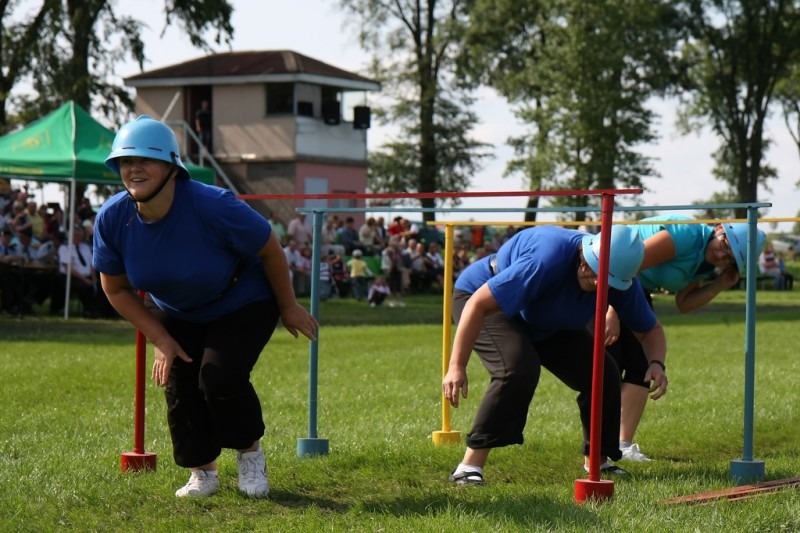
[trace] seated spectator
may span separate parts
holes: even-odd
[[[516,232],[516,228],[513,226],[507,226],[503,234],[499,236],[498,241],[499,245],[503,244],[511,238]]]
[[[295,277],[302,277],[303,273],[303,260],[296,242],[290,238],[287,244],[284,248],[284,254],[286,258],[289,270],[290,280],[296,295],[297,295],[297,286],[295,281]]]
[[[96,213],[92,212],[88,218],[84,219],[81,223],[85,231],[86,237],[86,241],[91,247],[93,243],[95,225]]]
[[[76,212],[78,218],[81,223],[95,213],[90,201],[86,196],[81,198],[80,204]]]
[[[389,307],[400,306],[406,306],[402,299],[402,252],[400,248],[400,242],[397,236],[391,236],[389,243],[381,253],[381,265],[384,281],[388,280],[388,284],[392,298],[389,302]]]
[[[470,264],[475,262],[490,254],[488,250],[485,247],[481,246],[477,248],[476,247],[474,255],[470,259]]]
[[[388,236],[395,236],[402,237],[403,228],[402,225],[403,216],[396,216],[391,224],[387,228],[387,232]]]
[[[27,204],[27,214],[30,220],[30,226],[32,230],[32,236],[40,242],[46,236],[45,229],[46,221],[40,210],[37,209],[37,203],[33,201],[29,201]]]
[[[405,243],[401,242],[401,285],[403,294],[409,294],[412,290],[411,274],[412,270],[413,256],[417,243],[416,239],[411,238]]]
[[[321,254],[320,260],[319,281],[319,300],[324,301],[330,298],[332,290],[332,281],[329,260],[329,256],[326,254]]]
[[[62,209],[57,205],[53,207],[49,217],[46,221],[46,233],[49,235],[60,233],[64,233],[66,230],[64,223],[64,214]]]
[[[281,218],[276,211],[272,211],[270,216],[268,220],[273,231],[278,238],[282,246],[286,246],[288,244],[286,236],[287,234],[287,229]]]
[[[330,255],[330,251],[333,250],[337,255],[341,255],[345,254],[345,247],[338,243],[338,233],[337,229],[338,217],[334,215],[328,217],[322,231],[322,251],[324,255]]]
[[[367,296],[367,287],[368,283],[367,278],[374,275],[362,258],[363,253],[357,249],[353,251],[352,258],[346,264],[350,270],[350,277],[352,284],[353,296],[359,301]]]
[[[409,243],[414,244],[414,248],[410,255],[411,259],[411,264],[410,281],[411,291],[417,293],[426,291],[429,286],[427,271],[426,252],[424,243],[418,242],[414,239],[410,239]]]
[[[287,230],[287,235],[289,239],[294,239],[298,247],[302,249],[311,246],[313,231],[310,225],[306,221],[306,215],[303,213],[298,213],[296,217],[290,221]]]
[[[332,287],[334,296],[341,298],[347,297],[349,293],[351,284],[347,268],[341,256],[334,250],[329,250],[329,265],[333,284]]]
[[[389,298],[392,293],[383,276],[377,276],[374,280],[369,289],[367,299],[371,307],[381,306],[388,296]],[[393,307],[393,306],[390,301],[390,306]]]
[[[396,236],[406,241],[411,238],[417,238],[417,234],[419,233],[419,229],[416,225],[412,225],[408,219],[399,216],[394,218],[392,223],[387,230],[388,234],[391,236]]]
[[[436,242],[430,242],[426,256],[426,266],[427,276],[430,281],[436,280],[440,287],[444,288],[444,260],[439,252],[440,248],[439,244]]]
[[[20,285],[15,267],[21,263],[23,258],[18,252],[16,244],[12,243],[13,233],[10,228],[5,228],[0,231],[0,303],[2,306],[2,310],[16,316],[21,315],[22,295],[19,290]]]
[[[38,263],[39,255],[39,250],[41,243],[33,237],[33,231],[31,227],[18,231],[16,236],[12,242],[16,247],[18,253],[22,259],[22,263]]]
[[[375,255],[381,252],[385,245],[378,231],[374,217],[369,217],[359,230],[359,239],[358,239],[363,251],[367,255]]]
[[[375,219],[376,225],[376,229],[381,242],[388,243],[388,239],[389,237],[387,229],[385,225],[385,219],[381,216]]]
[[[32,221],[29,216],[23,205],[20,201],[15,201],[12,207],[10,218],[7,218],[8,222],[15,234],[17,234],[21,231],[32,227]]]
[[[56,278],[51,295],[50,306],[50,314],[57,314],[61,312],[66,304],[65,297],[67,282],[67,275],[70,274],[70,297],[77,296],[83,307],[83,315],[87,318],[93,318],[97,316],[98,308],[98,294],[104,294],[99,285],[99,278],[92,266],[92,249],[85,240],[85,232],[82,226],[78,225],[72,229],[72,246],[66,240],[58,249],[59,272]]]
[[[310,290],[312,263],[312,250],[310,247],[306,247],[299,250],[299,254],[300,256],[298,268],[295,272],[294,279],[295,296],[307,296],[310,294]]]
[[[762,275],[770,277],[773,279],[773,286],[775,290],[784,290],[785,286],[785,277],[771,243],[767,242],[765,245],[759,258],[759,268]]]
[[[345,254],[353,255],[354,250],[359,250],[363,253],[363,246],[360,244],[358,232],[354,227],[354,219],[351,217],[347,217],[344,226],[338,230],[338,244],[341,244],[345,250]]]
[[[33,229],[29,228],[19,232],[13,243],[21,257],[20,268],[15,271],[16,283],[15,289],[18,295],[18,314],[33,314],[33,303],[41,304],[51,295],[53,286],[52,272],[47,269],[47,265],[42,260],[42,245],[33,235]]]
[[[461,244],[458,248],[454,254],[453,261],[453,275],[454,279],[458,277],[463,269],[467,267],[470,263],[470,257],[468,248],[466,244]]]

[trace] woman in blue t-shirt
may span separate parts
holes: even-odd
[[[455,408],[459,405],[459,395],[466,397],[468,391],[467,364],[473,348],[489,372],[491,380],[468,435],[466,455],[449,478],[457,484],[483,483],[483,466],[492,448],[522,443],[529,406],[537,386],[542,365],[578,394],[578,401],[583,429],[583,452],[588,466],[594,336],[585,326],[594,317],[600,237],[548,225],[517,232],[493,255],[477,261],[464,270],[457,280],[453,296],[453,317],[458,325],[448,370],[442,385],[444,395]],[[653,364],[648,373],[654,395],[661,396],[667,391],[667,379],[662,367],[666,354],[666,339],[635,278],[644,253],[642,241],[636,233],[623,225],[612,228],[609,273],[608,303],[616,307],[622,320],[636,332]],[[606,459],[617,460],[621,455],[618,446],[620,388],[619,371],[611,358],[605,357],[601,442],[601,472],[625,473]]]
[[[721,292],[736,285],[746,264],[748,224],[719,224],[714,227],[702,224],[677,223],[692,219],[684,215],[669,215],[642,219],[661,223],[631,225],[644,241],[645,255],[637,276],[652,309],[651,292],[664,289],[675,294],[675,304],[681,313],[690,312],[707,304]],[[621,373],[622,381],[622,408],[620,430],[620,448],[624,459],[636,461],[650,461],[633,441],[647,402],[648,386],[645,376],[649,365],[641,346],[628,327],[618,322],[614,309],[610,307],[606,322],[606,341]],[[766,234],[758,231],[758,250],[762,245]]]
[[[120,176],[125,190],[105,202],[97,217],[93,245],[93,264],[101,276],[102,287],[113,307],[152,342],[156,351],[151,378],[165,390],[175,463],[192,471],[186,485],[175,492],[178,497],[208,496],[218,491],[217,458],[224,447],[238,450],[239,489],[248,496],[265,497],[269,490],[265,459],[259,443],[265,428],[258,396],[250,381],[250,373],[279,321],[293,334],[314,339],[318,323],[295,299],[283,250],[267,221],[229,191],[193,181],[180,159],[178,141],[169,126],[144,115],[124,125],[116,136],[105,165]],[[144,301],[137,296],[136,289],[147,293]]]

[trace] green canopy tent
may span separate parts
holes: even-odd
[[[0,176],[18,179],[54,182],[68,182],[70,186],[70,203],[73,207],[67,212],[69,228],[73,225],[76,183],[120,185],[120,178],[105,167],[104,161],[110,150],[116,134],[92,118],[82,107],[70,101],[47,115],[31,123],[20,130],[0,137]],[[205,183],[214,184],[215,174],[212,169],[186,164],[192,178]],[[65,305],[65,318],[68,318],[68,305]],[[72,231],[67,234],[72,245]],[[71,278],[67,277],[68,292]]]
[[[35,121],[18,131],[0,137],[0,175],[20,179],[46,181],[72,181],[86,183],[120,185],[120,178],[105,167],[104,160],[109,154],[115,133],[92,118],[82,107],[70,101],[49,114]],[[186,165],[193,178],[204,183],[214,184],[215,174],[211,168]]]

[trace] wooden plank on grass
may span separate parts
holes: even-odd
[[[687,503],[709,503],[716,500],[726,499],[732,501],[749,498],[766,493],[773,492],[781,489],[800,485],[800,477],[794,477],[785,479],[762,482],[730,488],[667,499],[662,502],[666,504]]]

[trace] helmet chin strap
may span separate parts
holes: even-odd
[[[130,199],[137,203],[146,203],[154,199],[164,188],[176,172],[178,167],[175,163],[175,157],[172,153],[172,163],[165,177],[155,191],[143,198],[136,198],[126,187],[126,190]]]

